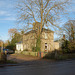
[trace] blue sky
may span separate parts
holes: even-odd
[[[8,39],[9,37],[8,33],[8,29],[15,27],[15,26],[16,22],[15,24],[16,19],[16,15],[14,9],[15,4],[15,0],[0,0],[0,39],[4,41]]]
[[[16,27],[16,12],[14,8],[15,6],[16,0],[0,0],[0,39],[4,41],[5,41],[9,38],[8,31],[11,27],[12,28]],[[62,24],[64,24],[64,22],[65,22],[69,19],[74,19],[75,21],[75,0],[72,0],[72,2],[71,6],[68,7],[67,12],[70,14],[67,14],[69,18],[64,17],[66,16],[60,16],[63,17],[62,20]],[[56,39],[56,34],[55,37]]]

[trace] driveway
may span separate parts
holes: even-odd
[[[23,63],[25,61],[30,61],[39,60],[41,58],[32,56],[21,54],[10,54],[12,55],[8,55],[7,58],[9,60],[15,61],[19,63]]]

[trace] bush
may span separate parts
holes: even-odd
[[[73,42],[69,43],[69,46],[68,46],[71,53],[75,53],[75,42]]]
[[[5,63],[6,63],[7,59],[7,54],[6,54],[2,52],[0,54],[0,62]]]
[[[61,51],[65,54],[66,53],[70,53],[70,50],[68,49],[64,49]]]
[[[48,59],[61,60],[68,59],[75,58],[75,53],[73,54],[71,53],[67,54],[63,54],[63,52],[61,50],[57,51],[55,51],[57,50],[50,52],[43,57],[43,58]]]
[[[57,58],[58,51],[55,50],[55,51],[50,52],[43,57],[49,59],[53,59]]]
[[[71,42],[66,40],[63,42],[61,49],[62,48],[63,53],[75,53],[75,42]]]
[[[35,52],[36,51],[36,47],[32,47],[32,51]]]
[[[63,53],[69,53],[70,51],[68,47],[69,45],[69,41],[65,40],[63,43],[61,48],[62,48]]]
[[[26,51],[28,51],[28,49],[23,50]]]
[[[1,59],[1,51],[0,53],[0,61]]]

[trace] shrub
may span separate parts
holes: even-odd
[[[62,45],[62,49],[63,53],[75,53],[75,42],[72,42],[65,40]]]
[[[5,53],[1,52],[0,53],[0,62],[5,63],[6,63],[7,59],[7,55]]]
[[[71,53],[75,53],[75,42],[71,42],[68,47],[69,47],[69,49]]]
[[[36,47],[32,47],[32,51],[35,52],[36,51]]]
[[[57,50],[50,52],[46,54],[43,58],[48,59],[61,60],[68,59],[75,58],[75,53],[73,53],[63,54],[63,52],[61,50],[57,51],[55,51]]]
[[[26,51],[28,51],[28,49],[23,50]]]
[[[57,51],[56,50],[51,52],[50,52],[45,55],[44,58],[51,59],[55,59],[57,55]]]
[[[0,53],[0,61],[1,59],[1,51]]]
[[[60,60],[67,59],[67,56],[63,56],[63,54],[61,50],[59,51],[55,50],[51,52],[50,52],[43,57],[43,58],[50,59]]]

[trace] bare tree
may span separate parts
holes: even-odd
[[[64,23],[63,30],[65,31],[63,31],[69,40],[69,41],[74,42],[75,40],[75,20],[69,20],[65,25]]]
[[[34,28],[33,27],[33,23],[40,22],[40,28],[39,26],[40,30],[40,31],[39,35],[41,32],[43,27],[47,27],[48,28],[52,26],[55,28],[55,27],[59,27],[57,28],[61,27],[57,25],[56,26],[54,22],[59,19],[60,12],[61,14],[65,12],[62,10],[64,10],[66,5],[68,4],[69,0],[59,0],[61,1],[57,0],[19,0],[17,7],[18,13],[18,22],[21,23],[26,24],[24,25],[26,30]]]
[[[65,10],[67,5],[68,5],[69,1],[70,0],[19,0],[19,2],[17,4],[18,17],[18,21],[21,25],[21,22],[23,24],[26,31],[34,29],[36,26],[37,28],[37,35],[38,33],[37,37],[39,37],[41,34],[42,30],[44,27],[48,28],[52,28],[53,26],[54,30],[56,28],[60,28],[60,26],[55,24],[56,21],[59,21],[60,17],[59,19],[60,14],[63,14]],[[39,26],[36,25],[40,24],[39,25]]]

